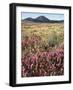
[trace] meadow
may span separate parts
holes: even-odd
[[[22,65],[21,68],[21,76],[23,77],[27,77],[44,76],[55,76],[64,75],[64,23],[42,23],[26,22],[22,22],[21,25],[21,47],[22,45],[21,53],[21,57],[22,55],[21,60]]]

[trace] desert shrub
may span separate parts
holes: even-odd
[[[51,32],[48,39],[48,43],[50,47],[53,47],[59,44],[59,41],[58,36],[56,32],[52,32],[52,34]]]

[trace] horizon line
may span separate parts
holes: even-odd
[[[34,19],[40,16],[45,16],[47,18],[51,20],[64,20],[64,14],[56,13],[43,13],[33,12],[35,13],[31,12],[21,12],[21,18],[22,20],[26,18],[30,18],[29,17]]]
[[[41,15],[34,18],[30,17],[28,17],[20,20],[24,20],[28,18],[34,19],[39,18],[37,17],[43,16],[49,20],[51,20],[56,21],[54,20],[59,21],[64,21],[64,19],[56,20],[58,19],[51,19],[43,15]]]

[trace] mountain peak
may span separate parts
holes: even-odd
[[[50,20],[46,17],[44,16],[40,16],[35,19],[43,22],[48,22]]]
[[[35,22],[39,23],[37,22],[46,23],[61,23],[65,21],[63,20],[59,20],[61,21],[55,20],[51,20],[44,16],[38,16],[37,18],[33,18],[29,17],[23,20],[24,21],[28,21]]]

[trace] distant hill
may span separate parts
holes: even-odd
[[[63,20],[51,20],[44,16],[40,16],[36,18],[33,18],[29,17],[21,21],[28,21],[37,22],[40,23],[38,22],[45,23],[63,23],[65,21]]]

